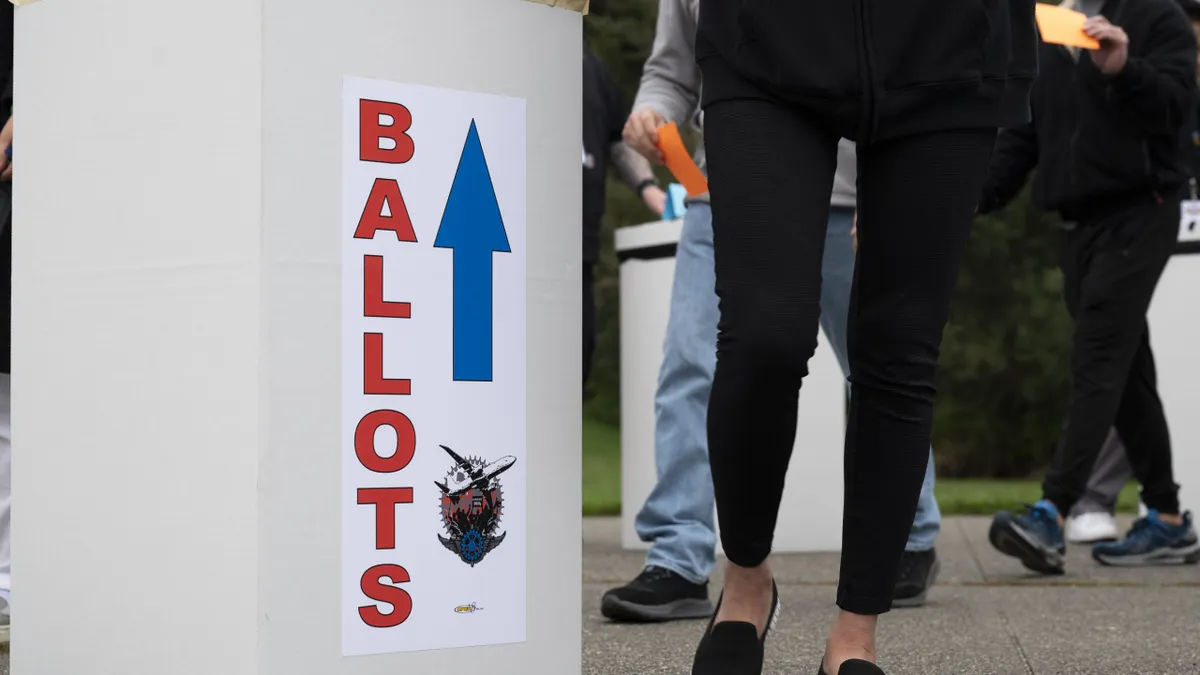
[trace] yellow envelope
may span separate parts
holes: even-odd
[[[1082,27],[1087,17],[1080,12],[1053,5],[1038,3],[1036,7],[1036,18],[1042,39],[1047,43],[1078,47],[1093,50],[1099,49],[1100,45],[1097,41],[1084,33]]]

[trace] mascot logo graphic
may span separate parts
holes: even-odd
[[[498,476],[516,463],[516,457],[506,456],[488,464],[479,457],[463,458],[446,446],[441,446],[455,461],[444,480],[434,482],[440,489],[440,509],[443,527],[449,537],[437,536],[446,549],[455,554],[465,563],[473,567],[504,541],[507,532],[498,533],[503,505],[503,495]]]

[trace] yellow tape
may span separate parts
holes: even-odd
[[[589,9],[589,0],[526,0],[528,1],[566,9],[579,12],[586,15]],[[37,1],[35,0],[26,0],[29,1]]]

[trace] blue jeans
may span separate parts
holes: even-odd
[[[668,326],[655,400],[656,422],[655,448],[658,481],[634,523],[641,539],[651,543],[646,564],[667,568],[696,583],[706,581],[715,566],[714,496],[707,451],[706,413],[716,360],[718,302],[715,293],[712,217],[708,203],[689,204],[677,252]],[[846,327],[855,260],[851,235],[853,210],[833,208],[830,215],[824,256],[820,322],[845,374],[849,372],[846,342]],[[913,527],[906,548],[909,552],[932,549],[940,529],[941,515],[933,493],[934,469],[932,448]]]

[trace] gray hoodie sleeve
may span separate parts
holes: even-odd
[[[701,77],[699,69],[695,62],[694,41],[698,0],[659,0],[656,33],[651,53],[645,65],[639,89],[632,110],[650,108],[662,114],[664,118],[682,125],[692,118],[699,104]]]
[[[857,174],[857,157],[856,146],[853,142],[846,139],[841,139],[838,146],[837,167],[834,179],[831,197],[831,207],[856,208],[857,204],[856,186]]]

